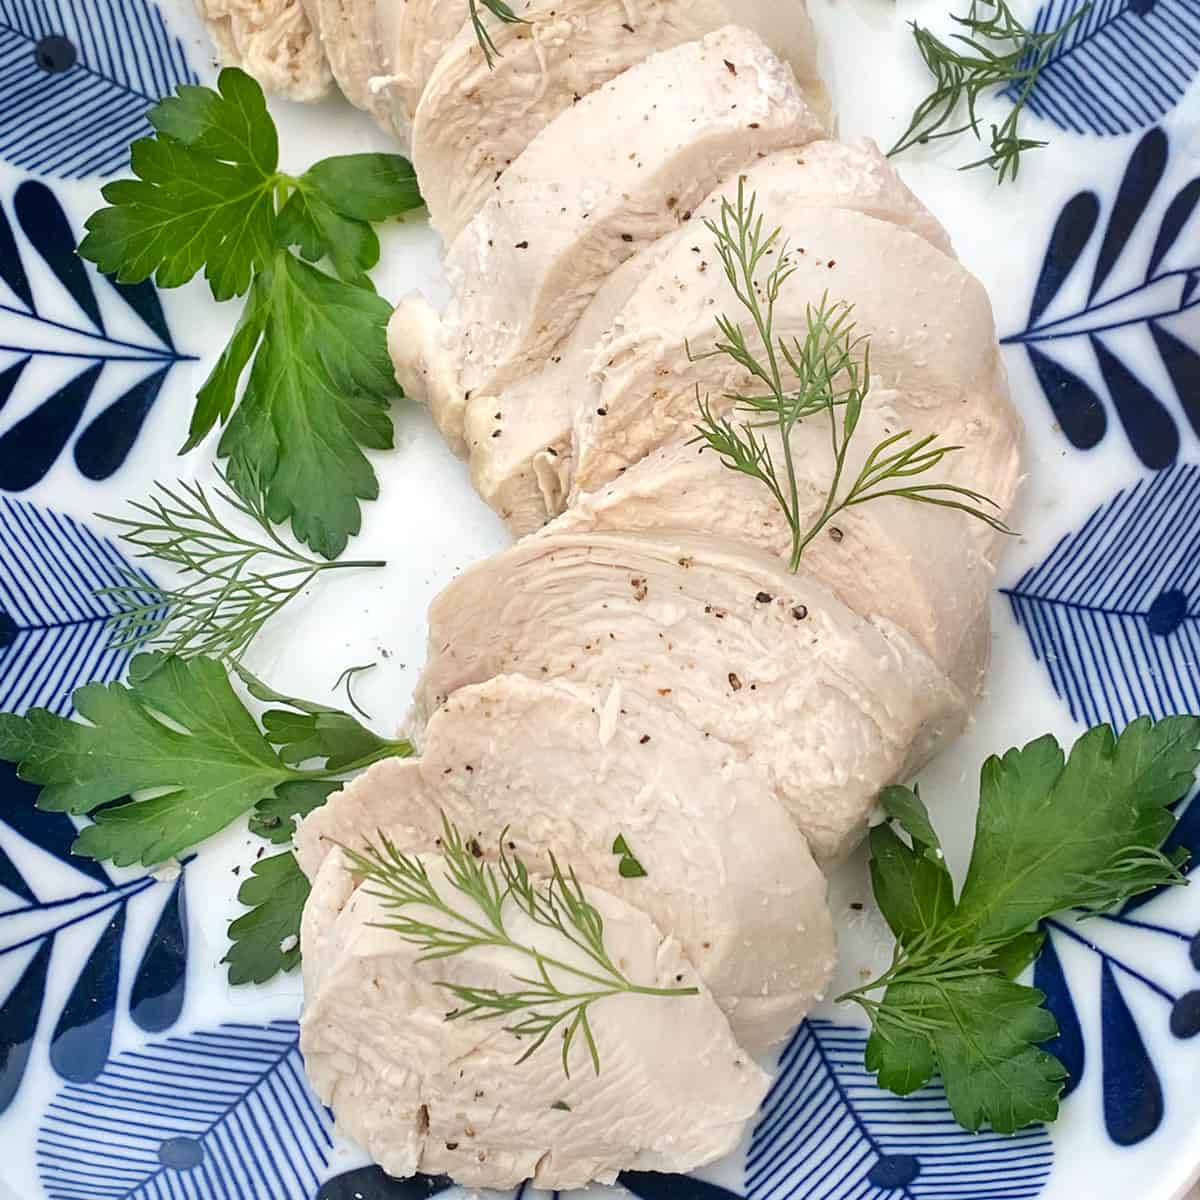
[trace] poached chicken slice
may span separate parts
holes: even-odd
[[[878,615],[905,630],[967,697],[974,698],[982,687],[990,655],[990,598],[995,573],[970,530],[975,519],[960,511],[890,497],[843,510],[803,551],[803,566],[827,585],[848,608],[867,619]],[[637,532],[665,536],[710,534],[763,550],[787,562],[792,552],[792,529],[773,494],[761,481],[727,468],[717,454],[692,442],[677,441],[656,451],[596,492],[584,494],[546,529],[546,534],[600,530]],[[798,483],[798,526],[807,532],[821,516],[834,480],[835,462],[830,446],[829,417],[820,415],[796,424],[790,438]],[[902,399],[881,388],[872,390],[847,454],[839,494],[845,495],[874,445],[906,428]],[[939,431],[947,444],[969,445],[976,431],[952,411]],[[973,487],[973,475],[960,469],[952,454],[936,472],[937,481]],[[782,474],[784,458],[780,434],[771,427],[757,430]]]
[[[792,270],[775,305],[775,335],[789,344],[806,336],[811,308],[826,299],[852,303],[856,335],[869,338],[871,379],[894,394],[900,430],[936,435],[951,422],[972,434],[952,465],[1005,513],[1012,505],[1020,473],[1020,422],[1010,402],[989,300],[981,284],[956,261],[913,232],[862,213],[841,209],[810,209],[798,214],[760,205],[768,229],[781,224]],[[715,258],[710,233],[698,252],[678,241],[634,292],[595,353],[590,385],[578,399],[574,432],[574,496],[603,487],[661,445],[691,434],[698,417],[697,394],[707,396],[718,414],[730,406],[729,395],[761,392],[761,385],[727,355],[704,353],[716,342],[715,318],[723,313],[736,321],[744,314]],[[993,557],[1000,535],[978,520],[969,529],[982,554]],[[747,196],[754,187],[752,171],[746,184]],[[757,338],[746,330],[752,349]]]
[[[428,662],[416,691],[412,734],[421,740],[421,723],[461,687],[507,673],[582,683],[605,693],[615,682],[622,696],[637,695],[731,748],[737,759],[754,763],[801,829],[820,863],[839,858],[861,838],[882,787],[914,771],[966,719],[967,701],[906,632],[880,617],[868,621],[854,614],[806,568],[793,574],[775,557],[709,536],[674,536],[602,533],[547,535],[531,538],[467,571],[447,587],[431,605]]]
[[[502,178],[487,203],[452,245],[445,265],[455,296],[446,317],[445,341],[459,356],[461,383],[466,392],[489,391],[537,370],[567,334],[610,272],[639,249],[681,224],[720,180],[771,150],[812,141],[822,133],[821,123],[805,102],[793,74],[757,35],[739,27],[728,28],[658,54],[621,74],[562,113],[536,137]]]
[[[565,1076],[557,1037],[519,1065],[524,1043],[505,1030],[508,1020],[445,1020],[454,1002],[441,983],[509,992],[519,989],[512,976],[537,973],[531,958],[507,947],[473,948],[449,958],[421,962],[421,949],[381,925],[395,916],[366,886],[345,897],[342,884],[323,875],[346,875],[340,852],[327,858],[308,904],[331,909],[306,921],[304,934],[324,930],[318,942],[302,942],[306,993],[299,1040],[307,1074],[319,1098],[333,1109],[340,1130],[360,1143],[389,1175],[444,1174],[469,1187],[512,1188],[528,1179],[543,1188],[577,1188],[596,1180],[611,1182],[623,1169],[686,1172],[723,1156],[735,1147],[766,1093],[769,1079],[735,1042],[726,1019],[672,938],[664,935],[641,910],[595,887],[584,892],[604,921],[605,950],[633,984],[658,989],[697,987],[699,994],[668,997],[623,993],[596,1000],[587,1011],[601,1066],[596,1074],[579,1036],[569,1077]],[[561,934],[533,921],[510,895],[503,905],[503,920],[514,941],[584,967],[590,961]],[[452,887],[440,854],[419,857],[440,897],[453,898],[459,911],[485,921],[482,910]],[[404,914],[443,924],[448,919],[434,908],[413,905]],[[554,976],[568,989],[574,976],[560,970]]]
[[[518,676],[501,676],[455,693],[425,729],[421,759],[379,762],[304,820],[297,837],[297,856],[310,878],[333,846],[359,847],[382,831],[401,847],[430,846],[441,831],[441,814],[488,853],[504,842],[528,864],[541,860],[549,848],[583,880],[636,905],[676,938],[726,1014],[740,1043],[755,1053],[785,1038],[809,1010],[830,980],[835,950],[823,879],[803,837],[758,773],[730,750],[634,692],[609,697],[560,682],[540,683]],[[623,879],[613,845],[623,836],[647,874],[643,878]]]
[[[331,88],[332,76],[320,39],[301,0],[195,0],[195,6],[210,34],[222,65],[240,67],[255,78],[265,91],[298,101],[311,101],[326,95]]]
[[[542,129],[581,98],[653,54],[699,38],[734,22],[753,29],[792,66],[813,109],[827,116],[828,100],[816,72],[815,38],[802,0],[784,4],[748,4],[727,0],[645,0],[633,7],[604,0],[530,0],[513,6],[522,23],[490,25],[496,52],[489,62],[470,23],[465,25],[436,63],[417,108],[413,128],[413,158],[433,224],[449,245],[482,207],[501,176]]]
[[[684,243],[712,269],[711,257],[705,253],[711,237],[698,222],[718,211],[711,200],[681,229],[652,244],[618,268],[592,300],[570,336],[541,371],[492,394],[477,394],[468,406],[463,392],[453,384],[453,371],[436,349],[436,318],[427,317],[424,341],[414,341],[399,309],[393,323],[393,352],[398,361],[437,363],[442,385],[430,401],[442,431],[454,429],[462,418],[453,409],[466,410],[465,445],[477,490],[520,537],[536,530],[564,509],[571,484],[573,455],[571,429],[575,411],[595,393],[592,379],[596,346],[609,333],[632,294],[674,247]],[[865,139],[845,145],[824,140],[768,156],[747,173],[770,211],[833,207],[858,211],[914,231],[935,247],[950,254],[950,242],[938,222],[911,193],[873,142]],[[403,342],[412,347],[406,357],[401,348]]]

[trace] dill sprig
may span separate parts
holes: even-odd
[[[767,389],[764,394],[727,397],[748,420],[740,421],[714,413],[711,403],[701,399],[697,442],[718,454],[726,467],[758,480],[770,488],[793,533],[789,568],[795,572],[808,545],[841,511],[877,500],[891,497],[960,510],[1002,532],[1012,532],[990,510],[997,505],[979,492],[949,483],[913,483],[962,447],[939,444],[937,434],[917,438],[908,430],[884,438],[870,452],[854,481],[844,488],[848,453],[870,390],[869,347],[865,338],[856,336],[851,305],[824,297],[819,304],[806,306],[807,329],[803,339],[776,337],[775,310],[783,288],[794,271],[780,227],[767,232],[754,195],[747,200],[742,180],[736,204],[723,200],[719,222],[706,221],[730,284],[740,304],[748,312],[764,357],[752,348],[743,327],[725,314],[716,320],[720,339],[711,353],[727,355]],[[798,421],[824,414],[828,416],[834,465],[833,477],[823,508],[811,523],[805,526],[790,436]],[[767,439],[757,430],[771,427],[779,434],[784,463],[778,464]],[[759,270],[768,258],[775,258],[770,270],[760,282]]]
[[[895,156],[911,146],[968,132],[983,141],[977,105],[980,96],[992,88],[1010,88],[1014,97],[1012,107],[1002,122],[990,126],[990,153],[961,167],[965,170],[986,164],[998,173],[998,183],[1017,176],[1023,151],[1042,147],[1047,143],[1019,136],[1020,117],[1043,69],[1063,37],[1091,6],[1084,4],[1059,28],[1037,32],[1024,27],[1004,0],[973,0],[966,16],[953,16],[953,20],[968,32],[953,34],[947,42],[913,21],[911,28],[921,56],[934,79],[933,91],[914,109],[908,128],[888,153]],[[966,123],[953,124],[965,105]]]
[[[501,56],[480,11],[481,7],[491,13],[504,24],[526,24],[525,20],[517,15],[505,0],[468,0],[470,21],[489,68],[494,68],[494,59]]]
[[[670,997],[698,995],[698,988],[652,988],[633,983],[613,962],[605,946],[603,916],[588,900],[573,869],[564,871],[551,853],[549,879],[535,881],[521,860],[507,852],[502,834],[497,863],[484,858],[476,840],[466,840],[444,815],[440,850],[448,881],[468,905],[460,905],[442,895],[420,859],[403,853],[380,832],[380,848],[368,843],[364,852],[345,850],[352,870],[395,917],[380,924],[421,949],[420,962],[449,958],[483,946],[515,951],[533,964],[530,975],[513,975],[514,989],[502,990],[440,982],[460,1005],[446,1014],[446,1020],[516,1020],[505,1028],[518,1038],[534,1038],[518,1061],[525,1062],[559,1030],[563,1069],[569,1077],[571,1048],[581,1037],[597,1074],[601,1058],[588,1015],[593,1003],[621,994]],[[573,948],[573,963],[515,939],[508,929],[504,908],[511,901],[538,926],[552,931]],[[410,905],[432,910],[436,917],[406,913]]]
[[[238,659],[268,622],[325,571],[385,566],[375,561],[329,561],[299,552],[280,538],[268,517],[261,492],[248,501],[229,488],[214,488],[211,496],[200,483],[179,481],[174,488],[157,482],[147,501],[130,501],[131,516],[99,515],[117,528],[119,538],[135,549],[137,558],[157,560],[179,570],[182,582],[172,587],[152,583],[142,572],[127,571],[127,582],[98,592],[119,601],[123,609],[111,618],[115,648],[149,645],[179,656],[206,655]],[[255,532],[244,534],[232,530],[220,510],[222,506],[252,524]]]

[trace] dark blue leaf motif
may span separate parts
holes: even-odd
[[[1056,360],[1030,345],[1027,352],[1040,384],[1057,421],[1072,445],[1079,449],[1089,449],[1099,444],[1107,432],[1108,420],[1104,403],[1089,384]]]
[[[1072,1073],[1071,1088],[1076,1085],[1090,1056],[1085,1049],[1086,1035],[1080,1027],[1068,975],[1042,965],[1052,953],[1057,964],[1056,939],[1068,939],[1097,958],[1101,968],[1099,1040],[1104,1120],[1111,1139],[1120,1146],[1138,1145],[1161,1127],[1165,1106],[1161,1081],[1136,1020],[1118,984],[1119,975],[1166,1007],[1166,1024],[1180,1040],[1200,1035],[1200,1020],[1193,1020],[1193,1013],[1200,1013],[1200,989],[1178,995],[1144,971],[1105,947],[1104,929],[1118,926],[1144,940],[1154,939],[1153,966],[1170,965],[1170,957],[1188,953],[1200,938],[1167,925],[1127,915],[1135,906],[1129,906],[1121,913],[1094,917],[1088,921],[1056,919],[1044,923],[1050,935],[1038,967],[1038,985],[1048,992],[1048,1005],[1060,1020],[1060,1039],[1046,1048],[1062,1056]],[[1200,971],[1200,962],[1193,958],[1190,964]]]
[[[0,1008],[0,1114],[10,1106],[21,1085],[31,1052],[39,1021],[53,944],[53,937],[43,941],[23,970]]]
[[[0,612],[7,635],[0,644],[0,711],[23,712],[37,705],[66,716],[74,689],[86,682],[106,682],[121,677],[131,652],[112,649],[106,624],[119,608],[119,602],[96,591],[139,577],[110,540],[99,537],[86,526],[54,511],[0,496]]]
[[[1027,99],[1029,110],[1058,126],[1075,132],[1114,135],[1131,132],[1155,123],[1177,105],[1200,68],[1200,12],[1193,0],[1093,0],[1085,14],[1059,43],[1045,65]],[[1081,8],[1081,0],[1049,0],[1038,10],[1033,28],[1042,31],[1061,27]],[[1008,89],[1009,99],[1017,98],[1014,89]]]
[[[77,178],[93,174],[111,174],[126,166],[130,142],[150,132],[145,112],[179,84],[197,82],[180,40],[170,34],[158,5],[148,0],[57,0],[53,5],[17,0],[0,0],[0,74],[5,82],[0,94],[0,157],[34,172]]]
[[[419,1175],[403,1180],[388,1176],[377,1166],[370,1166],[343,1173],[327,1181],[318,1192],[315,1200],[427,1200],[455,1186],[448,1177]]]
[[[1129,1146],[1142,1142],[1160,1127],[1164,1113],[1164,1102],[1161,1084],[1135,1021],[1122,994],[1110,963],[1105,960],[1102,964],[1101,1000],[1101,1022],[1103,1057],[1103,1103],[1105,1122],[1110,1138],[1118,1145]]]
[[[18,187],[13,204],[23,235],[45,262],[61,289],[49,310],[31,288],[20,246],[7,216],[0,212],[0,276],[12,291],[11,303],[0,302],[0,352],[20,356],[0,374],[0,407],[21,383],[42,387],[44,377],[61,380],[60,372],[23,372],[32,359],[70,366],[76,373],[53,390],[0,436],[0,490],[21,491],[39,482],[54,465],[77,430],[84,426],[75,447],[76,464],[87,479],[108,479],[124,463],[173,365],[189,357],[177,353],[155,288],[148,280],[138,285],[102,284],[106,295],[114,295],[138,317],[150,336],[136,342],[108,334],[96,275],[75,252],[76,238],[62,206],[46,184],[27,182]],[[101,383],[105,369],[120,364],[124,370],[113,379],[117,394],[103,400],[99,413],[88,417],[89,407],[108,389]],[[132,368],[137,377],[130,384],[126,374]],[[0,36],[4,2],[0,0]]]
[[[111,881],[103,866],[97,861],[72,855],[71,847],[79,832],[67,814],[41,811],[35,807],[39,787],[18,778],[15,764],[0,761],[0,823],[61,862],[106,888],[111,887]],[[28,887],[22,894],[32,903],[36,898]]]
[[[1074,1092],[1082,1079],[1086,1064],[1086,1047],[1079,1016],[1057,950],[1053,936],[1048,934],[1034,967],[1034,985],[1045,994],[1045,1007],[1056,1017],[1059,1032],[1054,1039],[1044,1044],[1043,1048],[1059,1060],[1067,1070],[1068,1075],[1063,1094],[1064,1098]]]
[[[115,473],[127,458],[147,416],[156,401],[169,372],[169,367],[164,367],[138,382],[99,414],[83,432],[75,445],[74,454],[76,464],[84,478],[102,482]]]
[[[29,888],[20,872],[4,850],[0,847],[0,891],[6,892],[20,900],[32,903],[36,898]],[[6,898],[0,896],[0,903],[4,902]]]
[[[1014,586],[1002,589],[1039,662],[1043,663],[1056,694],[1065,702],[1074,719],[1087,727],[1107,721],[1119,729],[1142,713],[1158,718],[1178,712],[1200,712],[1200,674],[1195,670],[1200,645],[1200,465],[1183,464],[1143,480],[1095,510],[1075,533],[1065,536],[1043,562],[1027,571]]]
[[[1194,431],[1200,434],[1200,388],[1196,385],[1200,377],[1200,354],[1156,322],[1151,321],[1149,327],[1156,348],[1178,397],[1183,411]]]
[[[1152,215],[1167,170],[1168,144],[1163,130],[1153,129],[1135,146],[1100,237],[1089,283],[1084,287],[1082,263],[1100,225],[1097,198],[1091,190],[1079,193],[1067,201],[1055,224],[1035,289],[1026,329],[1003,339],[1005,344],[1024,346],[1048,401],[1067,439],[1078,449],[1090,449],[1101,441],[1107,429],[1106,401],[1115,409],[1140,460],[1157,471],[1173,464],[1180,450],[1180,434],[1172,409],[1177,405],[1194,429],[1200,430],[1200,404],[1194,371],[1200,360],[1196,347],[1169,326],[1200,303],[1200,259],[1186,260],[1195,253],[1196,239],[1183,236],[1200,217],[1200,179],[1191,179],[1165,201],[1156,227]],[[1158,353],[1170,384],[1160,395],[1119,357],[1108,339],[1118,331],[1145,336],[1147,354]],[[1095,359],[1098,380],[1083,378],[1080,355],[1070,368],[1057,355],[1075,345]],[[1145,254],[1145,269],[1133,256]]]
[[[1200,179],[1195,179],[1181,189],[1166,210],[1148,264],[1146,279],[1152,279],[1166,256],[1176,243],[1182,230],[1187,224],[1200,201]]]
[[[1056,296],[1090,240],[1099,220],[1100,204],[1098,197],[1093,192],[1082,192],[1073,197],[1064,207],[1052,232],[1032,301],[1029,319],[1030,326],[1035,324]]]
[[[115,1017],[120,970],[120,957],[125,925],[125,905],[119,905],[103,928],[71,991],[51,1038],[50,1063],[61,1077],[77,1082],[87,1082],[99,1074],[108,1058]]]
[[[229,1025],[150,1043],[136,1051],[118,1055],[92,1084],[68,1084],[49,1105],[37,1138],[38,1170],[48,1200],[78,1200],[81,1196],[113,1200],[156,1200],[164,1196],[187,1195],[190,1200],[307,1200],[317,1194],[332,1144],[332,1118],[308,1089],[298,1047],[298,1025],[277,1021],[269,1026]]]
[[[1098,336],[1094,335],[1089,339],[1103,379],[1132,445],[1142,462],[1152,470],[1162,470],[1173,464],[1177,457],[1180,444],[1178,429],[1170,414],[1153,393]]]
[[[972,1200],[1031,1200],[1040,1195],[1052,1169],[1053,1151],[1047,1131],[1037,1127],[1012,1136],[967,1133],[955,1123],[940,1086],[931,1086],[904,1100],[881,1091],[863,1065],[866,1035],[864,1030],[811,1019],[800,1028],[781,1058],[780,1070],[755,1127],[746,1165],[747,1195],[755,1200],[847,1200],[886,1195],[892,1200],[943,1200],[948,1195],[970,1195]]]
[[[1166,168],[1168,153],[1166,136],[1160,128],[1147,133],[1134,149],[1121,182],[1101,245],[1088,296],[1089,301],[1093,300],[1109,276],[1161,181]]]
[[[83,416],[103,367],[103,363],[95,362],[84,369],[80,374],[57,390],[44,402],[0,436],[0,489],[7,491],[23,491],[37,484],[52,467]]]
[[[18,186],[14,195],[14,208],[22,230],[56,277],[96,329],[103,332],[104,328],[98,301],[84,260],[75,253],[76,239],[65,213],[50,188],[38,181],[27,181]]]
[[[130,1016],[139,1027],[148,1032],[162,1032],[174,1025],[181,1013],[185,993],[188,941],[185,876],[181,873],[163,909],[135,976],[129,1002]]]

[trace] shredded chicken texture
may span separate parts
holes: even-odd
[[[198,12],[207,25],[222,65],[240,67],[256,78],[266,91],[295,101],[310,101],[326,96],[332,84],[332,76],[320,41],[300,0],[196,0]]]

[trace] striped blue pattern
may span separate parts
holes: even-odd
[[[38,1167],[47,1200],[276,1200],[312,1200],[325,1173],[332,1144],[332,1118],[313,1096],[305,1082],[295,1022],[275,1022],[267,1026],[233,1024],[149,1044],[116,1057],[92,1084],[66,1086],[49,1106],[37,1140]]]
[[[1158,718],[1178,712],[1200,712],[1200,632],[1196,627],[1200,582],[1200,467],[1186,463],[1143,480],[1095,510],[1078,531],[1065,536],[1046,559],[1005,591],[1014,615],[1055,690],[1076,720],[1087,726],[1107,721],[1120,728],[1142,713]]]
[[[179,84],[198,81],[179,40],[170,33],[159,6],[149,0],[0,0],[0,156],[20,167],[40,173],[76,178],[94,174],[112,174],[127,165],[129,143],[150,132],[145,112]],[[67,37],[77,50],[74,65],[58,73],[48,73],[37,64],[36,49],[40,40],[52,36]]]
[[[0,496],[0,711],[22,713],[33,707],[45,707],[61,715],[70,714],[72,691],[86,682],[108,682],[121,676],[132,652],[111,648],[107,622],[120,608],[112,598],[95,595],[96,589],[119,585],[138,575],[110,541],[98,536],[82,523],[30,503]]]
[[[1200,3],[1196,0],[1093,0],[1089,9],[1059,43],[1028,97],[1027,108],[1059,127],[1081,133],[1117,135],[1148,127],[1175,107],[1200,69]],[[1038,11],[1033,27],[1039,32],[1060,28],[1080,9],[1082,0],[1051,0]],[[1015,101],[1016,93],[1011,87],[1006,94]]]
[[[779,1075],[767,1098],[753,1135],[746,1166],[747,1195],[755,1200],[1029,1200],[1041,1195],[1050,1173],[1054,1153],[1047,1132],[1040,1127],[1011,1136],[966,1133],[954,1121],[940,1086],[931,1086],[904,1100],[879,1089],[863,1065],[866,1031],[811,1019],[802,1026],[782,1056]]]

